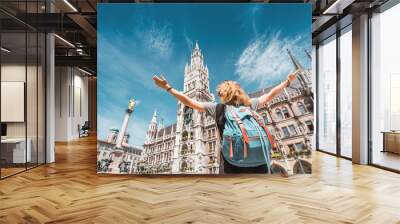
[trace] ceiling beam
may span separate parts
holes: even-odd
[[[55,56],[55,65],[58,66],[74,66],[85,67],[89,68],[93,71],[96,71],[97,64],[97,60],[96,57],[88,56]]]

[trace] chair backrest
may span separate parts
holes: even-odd
[[[89,123],[90,125],[89,121],[85,121],[85,122],[81,127],[78,123],[78,130],[81,131],[88,131],[90,128]]]

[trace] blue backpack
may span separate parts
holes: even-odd
[[[219,105],[217,108],[217,123],[222,141],[222,145],[221,149],[224,159],[232,165],[239,167],[254,167],[266,164],[268,172],[270,172],[271,157],[270,152],[275,145],[274,141],[265,124],[261,116],[256,112],[250,108],[245,106],[234,107],[232,106]],[[225,111],[219,113],[222,116],[218,117],[218,112],[218,111]]]

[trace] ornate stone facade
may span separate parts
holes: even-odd
[[[145,173],[165,173],[180,174],[184,173],[209,174],[217,174],[219,171],[218,150],[219,146],[216,137],[216,129],[215,122],[209,117],[207,118],[205,113],[198,112],[178,102],[177,119],[177,123],[164,128],[158,128],[156,112],[150,123],[147,133],[141,162],[138,171]],[[190,64],[186,64],[184,72],[184,82],[183,93],[190,97],[202,102],[214,102],[215,98],[209,89],[209,75],[207,65],[205,65],[203,56],[197,42],[191,56]]]
[[[196,174],[219,174],[219,156],[220,146],[215,122],[213,118],[178,103],[177,118],[177,123],[166,127],[159,128],[156,113],[152,117],[146,136],[146,140],[143,146],[144,150],[141,157],[137,170],[140,173]],[[299,70],[298,79],[292,83],[291,87],[287,88],[264,107],[259,108],[257,112],[261,114],[267,122],[268,127],[278,143],[278,151],[272,152],[273,164],[272,168],[288,174],[297,173],[311,173],[311,139],[314,131],[313,116],[313,95],[311,89],[311,70],[304,70],[288,50],[289,59],[293,62],[295,68]],[[209,89],[209,77],[208,68],[204,63],[204,59],[197,42],[192,53],[190,63],[185,66],[183,91],[187,96],[202,102],[214,102],[215,98]],[[248,95],[252,97],[258,97],[269,91],[272,87]]]
[[[97,161],[97,171],[100,173],[105,173],[130,174],[137,173],[137,165],[139,161],[142,151],[141,147],[136,147],[129,145],[129,139],[130,135],[125,132],[122,142],[121,147],[117,147],[117,141],[119,133],[119,129],[114,128],[109,130],[109,133],[105,141],[99,140],[98,139]]]

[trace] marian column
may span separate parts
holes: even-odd
[[[122,126],[117,138],[116,143],[116,148],[122,148],[122,145],[126,130],[128,126],[129,119],[131,115],[134,110],[135,103],[134,99],[131,99],[129,102],[128,107],[126,111]]]

